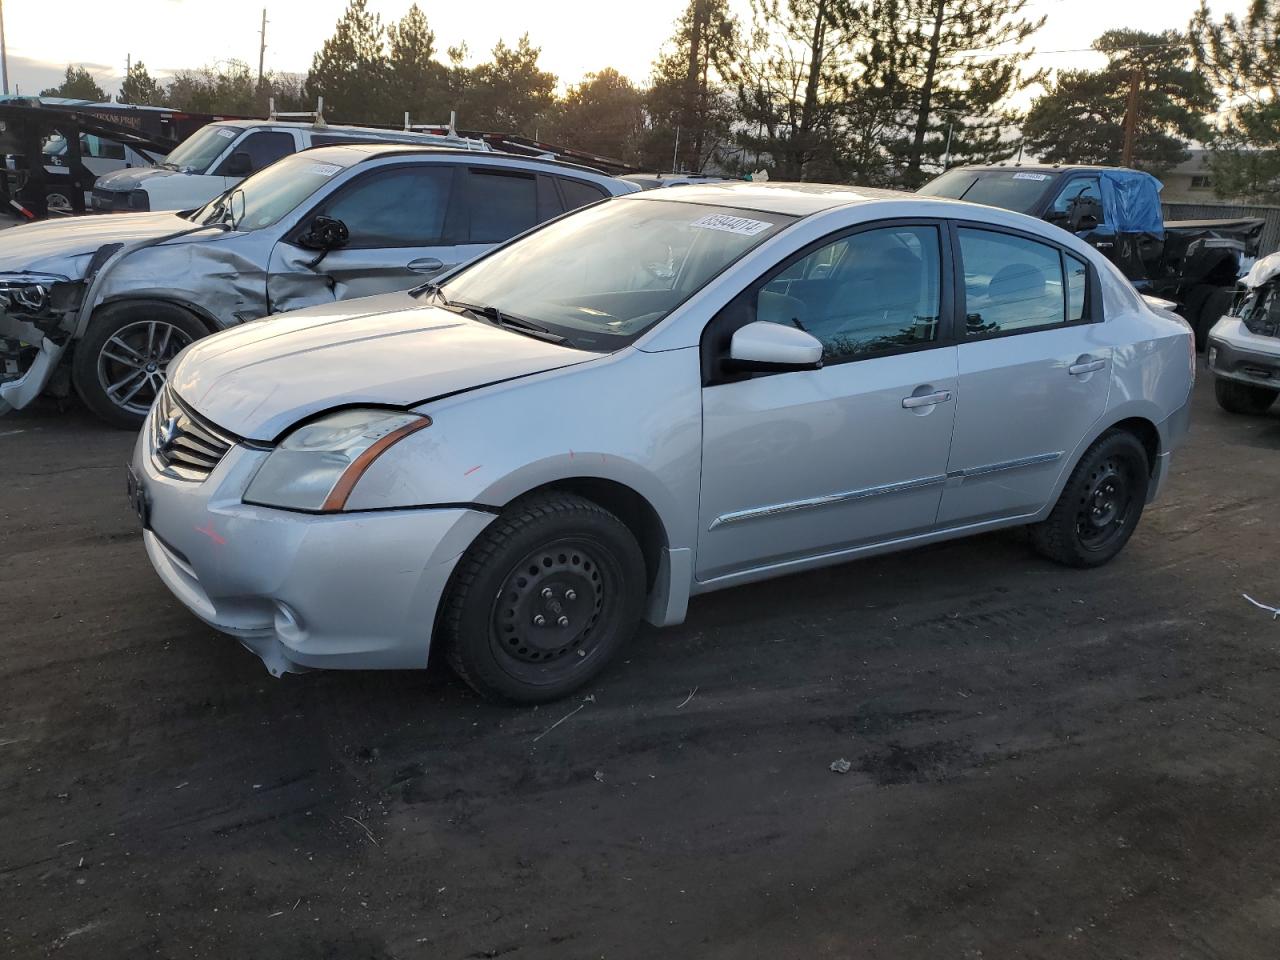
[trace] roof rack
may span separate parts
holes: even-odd
[[[323,128],[327,126],[323,113],[324,100],[323,96],[318,96],[316,111],[277,112],[275,108],[274,97],[268,98],[268,120],[272,121],[281,120],[311,120],[316,127]]]

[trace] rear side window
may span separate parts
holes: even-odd
[[[1063,280],[1063,258],[1057,248],[1018,236],[962,227],[957,230],[963,264],[966,304],[965,333],[970,338],[1065,323],[1067,316],[1066,293]],[[1081,276],[1080,310],[1083,317],[1084,302],[1086,270]]]
[[[1085,263],[1073,255],[1063,253],[1063,261],[1066,273],[1068,308],[1068,318],[1070,322],[1079,322],[1087,318],[1088,269]]]
[[[470,174],[470,240],[474,243],[494,243],[503,241],[539,223],[536,176],[528,174],[471,169]]]
[[[268,166],[283,157],[295,153],[296,145],[292,134],[279,131],[256,131],[251,133],[233,148],[232,154],[227,157],[220,166],[225,168],[231,156],[237,153],[248,153],[250,161],[250,172],[256,172]],[[220,170],[218,175],[225,175]]]
[[[607,196],[604,190],[595,185],[581,181],[560,177],[559,181],[565,200],[566,209],[571,210],[600,200]]]
[[[350,234],[349,247],[360,248],[425,246],[442,242],[451,192],[454,168],[441,164],[422,164],[373,173],[349,185],[328,202],[322,212],[345,223]]]

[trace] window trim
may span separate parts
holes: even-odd
[[[410,249],[430,247],[455,246],[466,241],[457,238],[457,234],[451,234],[451,229],[456,231],[458,218],[455,213],[459,200],[459,184],[461,165],[453,163],[434,163],[408,162],[375,166],[363,171],[338,185],[313,205],[286,234],[284,241],[298,247],[298,239],[307,232],[307,226],[314,217],[325,214],[330,204],[348,190],[354,188],[368,179],[398,170],[443,167],[452,172],[449,199],[442,225],[442,237],[429,242],[406,245],[361,244],[353,241],[339,248],[343,250],[400,249]]]
[[[954,294],[956,308],[953,319],[953,334],[958,345],[962,345],[1040,332],[1078,327],[1104,322],[1100,282],[1095,265],[1087,258],[1046,237],[1016,228],[970,220],[949,220],[948,224],[952,239]],[[1063,292],[1063,320],[1059,322],[1011,329],[970,336],[964,329],[968,314],[967,292],[964,280],[964,264],[959,234],[961,228],[1002,234],[1037,243],[1057,252]],[[1064,257],[1068,254],[1083,262],[1087,269],[1085,303],[1082,320],[1071,320]]]
[[[897,227],[932,227],[938,234],[939,296],[938,336],[932,341],[883,349],[867,354],[823,361],[821,369],[945,347],[956,344],[959,318],[955,271],[958,261],[948,220],[930,217],[898,217],[864,222],[850,227],[843,227],[811,242],[773,266],[746,286],[712,317],[703,328],[700,343],[703,387],[763,377],[816,372],[791,370],[726,372],[721,361],[727,357],[727,345],[734,332],[752,321],[748,319],[722,320],[732,312],[745,310],[747,299],[755,296],[780,274],[822,248],[859,234]],[[720,347],[712,340],[722,340]]]

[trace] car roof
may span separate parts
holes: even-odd
[[[1067,172],[1087,172],[1107,170],[1129,172],[1137,172],[1133,168],[1103,165],[1081,164],[978,164],[950,168],[947,172],[954,170],[1010,172],[1062,173]]]
[[[366,142],[354,141],[350,143],[324,145],[303,150],[298,153],[334,160],[348,166],[386,157],[424,155],[461,156],[472,162],[489,163],[496,161],[520,165],[530,165],[548,168],[562,173],[595,178],[604,181],[622,185],[626,188],[634,188],[634,184],[627,183],[593,168],[554,159],[494,151],[475,151],[453,146],[387,142]]]
[[[737,208],[802,217],[839,207],[879,200],[933,200],[907,192],[852,186],[809,183],[724,181],[724,182],[690,184],[659,191],[649,191],[634,195],[634,199],[661,202],[675,201]]]

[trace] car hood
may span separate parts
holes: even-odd
[[[330,408],[360,404],[409,407],[437,397],[594,359],[600,355],[546,342],[425,304],[407,293],[399,292],[306,309],[248,323],[200,340],[187,348],[169,370],[169,383],[183,401],[222,428],[250,440],[271,441],[302,419]]]
[[[113,191],[127,192],[137,188],[146,181],[177,175],[183,175],[181,171],[170,168],[152,167],[137,167],[117,170],[105,174],[97,178],[95,182],[95,188]]]
[[[194,224],[170,212],[75,216],[22,225],[0,232],[0,272],[48,272],[74,279],[81,277],[91,256],[99,247],[109,243],[128,243],[155,238],[193,228]]]

